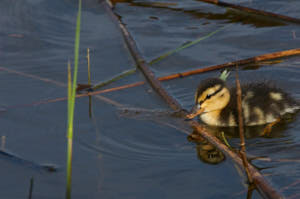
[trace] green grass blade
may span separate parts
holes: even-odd
[[[73,127],[74,112],[75,106],[75,97],[76,93],[77,75],[78,69],[79,51],[80,35],[80,31],[81,13],[81,0],[79,0],[79,5],[77,18],[76,29],[75,41],[74,54],[74,64],[73,81],[71,95],[70,110],[69,114],[70,119],[68,127],[70,127],[69,128],[68,132],[72,132],[74,131],[70,131]],[[74,133],[68,133],[68,138],[71,138],[72,140],[73,134]]]
[[[124,77],[134,73],[136,72],[136,68],[135,68],[133,69],[132,69],[124,71],[117,75],[109,79],[109,80],[98,83],[94,86],[93,85],[92,89],[95,90],[104,86],[120,79]]]
[[[71,102],[72,88],[72,84],[71,69],[71,63],[69,59],[68,63],[68,121],[69,119],[70,118],[69,114],[70,116],[70,106]],[[69,121],[68,122],[68,126],[69,125]]]
[[[72,183],[71,185],[72,177],[72,150],[73,140],[69,138],[67,139],[68,141],[68,145],[67,152],[68,150],[67,161],[67,176],[66,193],[66,199],[71,199],[71,189]]]
[[[228,77],[230,73],[230,70],[229,72],[226,68],[221,74],[219,78],[223,80],[223,82],[224,80],[225,82]]]
[[[162,55],[157,58],[156,58],[149,62],[150,65],[154,64],[171,55],[184,49],[192,46],[200,42],[201,41],[206,39],[210,37],[224,29],[230,26],[232,24],[228,24],[228,25],[222,27],[208,34],[193,41],[187,43],[173,50],[169,51],[166,53]]]
[[[224,142],[228,148],[232,148],[231,147],[227,140],[223,131],[221,133],[222,138]]]
[[[80,34],[81,12],[81,0],[79,0],[78,5],[79,3],[76,25],[75,43],[74,50],[74,69],[73,80],[73,84],[71,85],[71,75],[70,65],[68,68],[68,99],[68,118],[67,137],[68,141],[67,158],[67,178],[66,193],[66,197],[67,199],[71,199],[71,188],[72,166],[72,155],[73,149],[72,151],[73,139],[73,123],[74,119],[75,99],[76,94],[77,74],[78,68],[79,52]]]

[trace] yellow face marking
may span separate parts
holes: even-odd
[[[200,115],[201,120],[208,125],[220,126],[224,125],[222,124],[219,119],[221,111],[224,107],[226,107],[229,102],[230,98],[230,94],[229,90],[225,87],[222,88],[222,84],[218,84],[214,86],[207,88],[204,92],[197,94],[196,95],[196,104],[192,110],[190,114],[187,115],[187,118],[192,118],[196,116],[196,115]],[[194,110],[197,109],[199,110]]]
[[[225,87],[220,90],[218,90],[222,87],[219,84],[218,86],[211,88],[207,89],[201,97],[205,96],[204,100],[197,104],[196,106],[200,106],[197,108],[201,110],[202,111],[198,111],[201,113],[200,117],[203,122],[209,125],[220,126],[224,125],[222,124],[224,123],[220,123],[219,119],[221,111],[228,104],[230,99],[230,95],[229,90]],[[210,98],[206,98],[206,93],[213,94]],[[193,115],[188,115],[188,117],[195,116]],[[218,91],[217,92],[217,93],[214,92]]]
[[[269,94],[271,98],[272,99],[276,101],[279,101],[283,99],[281,98],[283,98],[281,93],[275,92],[270,92]]]
[[[198,103],[199,103],[205,100],[207,96],[214,94],[219,88],[220,90],[221,85],[218,84],[213,87],[211,87],[205,90],[197,100],[196,98],[197,102]],[[197,98],[197,93],[196,96]]]
[[[202,102],[201,107],[202,108],[204,109],[204,112],[209,112],[223,109],[229,102],[230,98],[230,95],[228,89],[224,87],[224,88],[220,90],[215,94],[209,98],[207,99]]]

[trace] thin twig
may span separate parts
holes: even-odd
[[[88,74],[88,85],[91,86],[91,77],[90,62],[90,50],[91,49],[87,48],[87,55],[86,59],[87,58]],[[92,115],[92,98],[93,97],[89,96],[89,116],[91,119]]]
[[[91,85],[91,78],[90,63],[90,50],[91,49],[87,48],[87,58],[86,56],[87,60],[88,72],[88,84]]]
[[[6,136],[2,135],[4,136],[1,136],[1,150],[5,150],[6,140]]]
[[[259,157],[252,159],[255,160],[259,161],[274,162],[280,162],[284,163],[282,162],[287,162],[300,163],[300,159],[288,159],[284,158],[276,159],[272,159],[268,157]]]
[[[245,12],[254,14],[259,15],[270,17],[277,19],[279,19],[287,22],[300,24],[300,19],[287,16],[283,15],[277,14],[270,12],[260,10],[247,7],[233,4],[225,2],[218,0],[197,0],[200,1],[209,3],[214,4],[225,7],[229,7],[235,9],[240,10]]]
[[[281,188],[279,191],[279,192],[283,192],[291,188],[292,187],[296,186],[296,185],[300,184],[300,180],[298,178],[297,180],[290,184],[286,186]]]
[[[33,79],[38,80],[45,82],[54,84],[61,87],[65,87],[68,86],[64,83],[59,82],[51,79],[46,78],[31,74],[15,70],[6,68],[7,67],[0,67],[0,70],[2,70],[6,72],[18,75],[25,77],[28,77]]]
[[[244,132],[243,116],[242,109],[242,92],[239,79],[238,72],[238,66],[236,66],[236,85],[237,91],[236,89],[237,99],[238,118],[239,130],[239,132],[241,147],[240,153],[242,157],[244,168],[246,172],[248,179],[249,183],[252,184],[253,182],[251,174],[250,176],[249,168],[249,164],[246,155],[246,150]]]
[[[43,104],[55,103],[58,102],[65,101],[69,98],[65,97],[61,97],[59,98],[49,99],[33,102],[34,103],[22,104],[14,105],[5,107],[7,110],[10,109],[26,107],[35,106]],[[78,94],[74,97],[79,98],[84,97],[97,95],[100,94],[114,91],[119,90],[121,90],[125,88],[135,87],[138,85],[144,84],[144,82],[139,82],[135,83],[118,87],[117,88],[113,88],[102,90],[91,92],[80,94]],[[116,106],[124,106],[119,103],[103,96],[97,98],[100,99],[103,101]]]
[[[44,78],[30,74],[1,67],[0,66],[0,70],[3,70],[7,72],[27,77],[45,82],[54,84],[60,87],[67,87],[67,84],[50,79]],[[27,107],[44,104],[52,103],[56,102],[65,101],[67,100],[67,97],[59,97],[61,98],[49,99],[33,102],[34,103],[22,104],[14,105],[5,107],[5,111],[8,109]],[[139,82],[131,85],[126,85],[119,88],[115,88],[98,91],[92,93],[82,94],[77,94],[76,97],[77,98],[88,96],[91,96],[103,93],[110,92],[117,90],[120,90],[125,88],[134,87],[134,86],[144,84],[144,82]],[[102,96],[97,98],[107,103],[114,105],[121,106],[121,104],[106,97]],[[70,62],[68,62],[68,65],[70,65]]]
[[[269,53],[257,56],[245,59],[237,60],[238,61],[229,62],[222,64],[215,65],[203,68],[200,68],[193,70],[185,72],[173,74],[166,76],[158,78],[161,81],[169,80],[177,78],[184,77],[201,73],[217,70],[235,66],[238,65],[240,66],[248,64],[255,63],[263,61],[281,58],[300,54],[300,48],[296,48],[298,49],[293,49]]]

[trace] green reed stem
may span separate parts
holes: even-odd
[[[68,64],[68,118],[67,137],[68,141],[67,156],[67,174],[66,195],[66,199],[71,199],[71,185],[72,167],[73,135],[73,123],[74,119],[75,99],[76,94],[77,74],[78,68],[79,52],[80,34],[81,12],[81,0],[79,0],[78,3],[78,11],[76,25],[75,43],[74,50],[74,67],[73,80],[73,84],[71,85],[72,80],[71,79],[71,73],[70,64]]]
[[[223,131],[221,133],[222,138],[224,142],[228,148],[232,148],[231,147],[227,140]]]
[[[68,120],[71,118],[69,117],[70,115],[70,110],[72,109],[70,109],[72,90],[72,82],[71,67],[71,63],[69,59],[68,64]],[[68,122],[68,126],[69,124],[69,120]]]
[[[116,81],[124,77],[134,73],[136,72],[136,68],[135,68],[133,69],[132,69],[124,71],[117,75],[106,81],[101,82],[96,84],[96,85],[91,88],[94,90],[95,90],[106,85],[111,83],[112,82]]]
[[[68,145],[67,152],[67,178],[66,195],[66,199],[70,199],[71,197],[71,182],[72,164],[72,139],[70,135],[73,134],[73,130],[71,130],[70,125],[73,125],[70,123],[71,115],[71,110],[72,92],[72,85],[71,68],[71,64],[69,60],[68,63],[68,120],[67,145]]]

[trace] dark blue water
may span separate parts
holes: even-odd
[[[188,142],[187,135],[193,131],[178,118],[171,115],[168,107],[149,85],[145,85],[92,97],[92,118],[89,117],[88,98],[79,98],[76,104],[74,153],[73,164],[73,198],[231,198],[246,198],[247,188],[244,174],[227,158],[216,164],[210,164],[204,161],[206,149],[212,149],[205,143]],[[0,123],[1,127],[0,136],[5,137],[4,151],[14,154],[17,158],[12,158],[4,153],[0,154],[1,198],[11,199],[28,197],[30,178],[34,178],[33,198],[63,198],[65,193],[66,135],[67,101],[34,105],[37,102],[66,96],[67,70],[67,61],[73,58],[73,45],[77,7],[77,1],[69,0],[1,0],[0,5],[0,90]],[[232,10],[192,0],[185,1],[165,1],[159,4],[155,1],[130,1],[116,4],[115,10],[127,25],[144,57],[149,61],[188,42],[204,36],[216,30],[223,29],[192,47],[183,50],[153,65],[152,70],[159,76],[222,63],[266,53],[299,47],[300,30],[299,25],[289,24],[255,16],[251,16]],[[93,0],[85,0],[83,6],[79,76],[78,83],[87,83],[87,74],[86,49],[91,48],[92,83],[97,83],[126,70],[134,68],[134,63],[117,26],[99,1]],[[256,166],[269,169],[261,170],[268,180],[287,197],[296,197],[300,189],[299,142],[300,119],[297,115],[292,122],[276,127],[270,137],[261,137],[249,134],[247,141],[249,155],[255,156],[266,156],[270,159],[253,160]],[[240,72],[241,81],[255,81],[261,79],[271,79],[300,100],[299,75],[300,58],[295,56],[272,65],[266,63]],[[162,83],[165,87],[185,108],[189,109],[193,103],[194,92],[200,80],[208,77],[219,76],[218,71]],[[299,1],[279,1],[229,1],[239,4],[295,17],[299,17]],[[138,72],[104,87],[109,88],[144,80],[143,74]],[[227,133],[227,138],[232,146],[237,146],[239,141],[234,134]],[[53,173],[44,169],[43,164],[53,165],[59,169]],[[261,198],[256,191],[252,198]],[[234,83],[233,74],[228,81]]]

